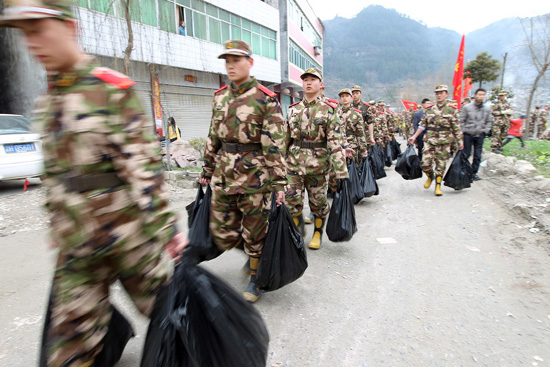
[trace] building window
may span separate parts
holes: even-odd
[[[294,0],[289,0],[289,5],[288,9],[289,17],[297,27],[301,29],[305,36],[308,40],[314,46],[318,46],[322,47],[322,38],[316,29],[311,23]]]
[[[298,67],[303,70],[310,68],[317,68],[322,70],[322,66],[312,57],[296,44],[294,41],[290,40],[289,43],[289,61]]]

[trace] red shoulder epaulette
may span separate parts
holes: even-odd
[[[334,109],[337,109],[337,105],[334,105],[327,100],[323,101],[328,105]]]
[[[328,102],[329,101],[337,105],[338,105],[339,101],[331,98],[328,98]]]
[[[364,103],[363,101],[364,105],[365,105],[369,107],[371,106],[367,103],[365,101]]]
[[[290,105],[289,107],[292,107],[300,103],[302,101],[297,101],[299,102],[296,102]]]
[[[258,88],[259,89],[267,95],[272,98],[277,96],[278,95],[274,92],[270,90],[264,86],[263,85],[259,85]]]
[[[446,105],[452,108],[457,109],[458,109],[458,106],[453,104],[448,104]]]
[[[427,106],[426,109],[429,109],[435,106],[434,104]]]
[[[100,67],[96,67],[92,74],[99,79],[105,82],[115,86],[120,89],[127,89],[136,84],[136,82],[132,80],[127,76],[111,69]]]
[[[221,91],[227,88],[229,86],[227,85],[224,86],[215,91],[214,94],[216,94]]]
[[[362,111],[356,108],[353,108],[355,111],[361,114],[362,114]]]

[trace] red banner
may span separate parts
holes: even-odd
[[[155,124],[155,130],[159,136],[163,136],[163,127],[162,112],[162,108],[160,98],[161,98],[160,93],[160,85],[159,80],[157,74],[151,75],[152,87],[152,98],[154,114]]]
[[[462,97],[462,86],[464,70],[464,52],[465,36],[463,35],[461,42],[456,64],[455,66],[453,82],[454,89],[453,98],[457,103],[459,107]]]
[[[412,107],[414,111],[418,109],[418,104],[414,102],[405,100],[401,100],[402,103],[407,111]]]

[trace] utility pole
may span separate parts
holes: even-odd
[[[501,77],[500,89],[502,90],[503,88],[503,83],[505,71],[506,60],[507,58],[507,54],[506,52],[503,56],[503,63]]]

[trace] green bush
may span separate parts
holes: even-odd
[[[202,160],[206,144],[206,138],[202,137],[199,138],[194,138],[190,140],[189,141],[190,145],[200,153],[201,157]]]

